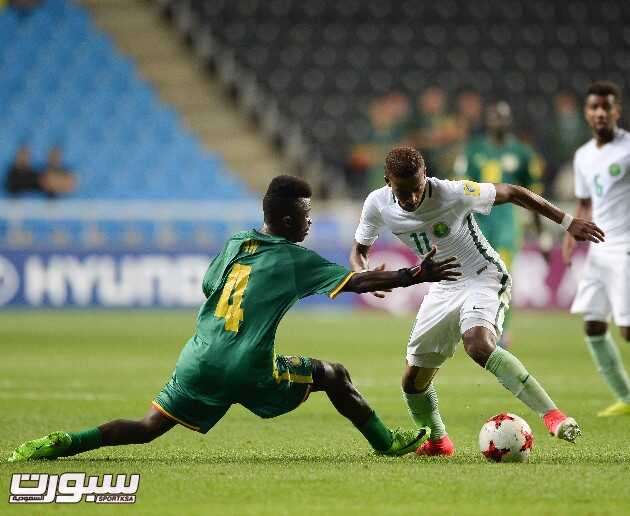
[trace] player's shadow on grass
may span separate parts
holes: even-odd
[[[218,465],[253,465],[257,464],[280,465],[285,465],[289,463],[320,464],[356,464],[392,461],[394,458],[379,457],[368,454],[364,455],[344,455],[334,454],[319,456],[304,454],[279,453],[274,454],[238,456],[229,454],[215,455],[210,454],[206,456],[196,455],[181,455],[170,457],[102,457],[75,459],[70,458],[62,459],[64,462],[83,463],[87,465],[104,464],[143,464],[168,465],[179,464]]]

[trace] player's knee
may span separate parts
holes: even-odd
[[[484,367],[490,355],[495,348],[494,344],[485,338],[472,338],[464,340],[464,347],[467,354],[478,364],[483,367]]]
[[[584,321],[584,331],[587,336],[593,337],[600,336],[604,335],[607,331],[607,323],[602,321]]]
[[[349,372],[343,364],[337,363],[330,364],[332,371],[332,381],[333,385],[337,388],[343,388],[351,385],[351,381]]]
[[[495,348],[494,338],[491,332],[487,329],[483,327],[475,327],[466,331],[463,336],[463,343],[466,353],[478,364],[484,368],[489,357]]]
[[[351,382],[349,373],[343,364],[317,360],[313,360],[313,388],[318,391],[321,390],[329,392],[347,389],[351,386]]]
[[[484,368],[489,357],[491,352],[488,352],[485,346],[481,346],[477,343],[471,343],[465,347],[465,352],[478,364]]]

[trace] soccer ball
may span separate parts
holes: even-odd
[[[533,434],[527,422],[517,415],[509,413],[500,413],[486,421],[482,427],[479,436],[479,442],[480,450],[486,459],[496,462],[527,462],[533,446]]]

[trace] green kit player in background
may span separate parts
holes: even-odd
[[[274,347],[276,330],[283,316],[298,299],[317,294],[328,294],[331,299],[341,292],[360,293],[413,285],[417,283],[456,279],[460,275],[455,258],[434,262],[435,249],[417,266],[396,271],[373,271],[354,273],[297,244],[305,239],[310,227],[310,187],[304,180],[290,176],[278,176],[272,180],[263,201],[264,225],[261,231],[252,230],[235,233],[211,263],[203,279],[203,291],[206,299],[198,314],[196,332],[183,348],[171,379],[156,397],[146,415],[140,420],[116,420],[79,432],[54,432],[44,437],[26,442],[14,450],[9,462],[68,456],[105,446],[148,443],[178,424],[202,433],[208,432],[225,414],[232,404],[239,403],[260,417],[269,418],[290,412],[306,400],[311,391],[324,391],[339,413],[351,421],[380,455],[398,456],[412,452],[429,438],[429,428],[410,431],[391,430],[384,425],[352,383],[348,372],[343,365],[306,357],[276,355]]]
[[[462,155],[457,158],[455,165],[455,174],[476,182],[487,183],[506,183],[522,186],[539,194],[543,193],[541,180],[543,169],[542,162],[532,148],[518,140],[510,131],[512,120],[511,109],[506,102],[500,101],[489,105],[486,111],[486,134],[471,141]],[[511,271],[513,259],[521,244],[520,230],[515,214],[514,206],[509,203],[494,207],[490,215],[475,215],[480,229],[493,248],[497,251],[505,264]],[[504,333],[498,345],[509,348],[510,338],[507,329],[510,311],[504,322]],[[534,215],[535,228],[540,232],[540,219]]]

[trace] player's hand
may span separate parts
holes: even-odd
[[[370,293],[374,296],[381,299],[386,297],[386,293],[392,292],[391,291],[391,289],[387,289],[382,291],[377,291]],[[373,269],[375,271],[384,271],[385,269],[385,263],[382,263],[382,264],[378,266]]]
[[[603,242],[605,237],[604,233],[595,223],[582,219],[574,218],[566,231],[577,241],[589,241],[595,243]]]
[[[565,234],[562,247],[562,256],[564,264],[568,266],[572,266],[572,257],[574,250],[576,246],[576,241],[571,234]]]
[[[410,271],[417,283],[426,282],[455,281],[463,274],[458,270],[460,267],[456,257],[450,257],[444,260],[439,261],[435,261],[434,257],[438,249],[434,245],[430,252],[425,256],[420,264],[411,268]]]

